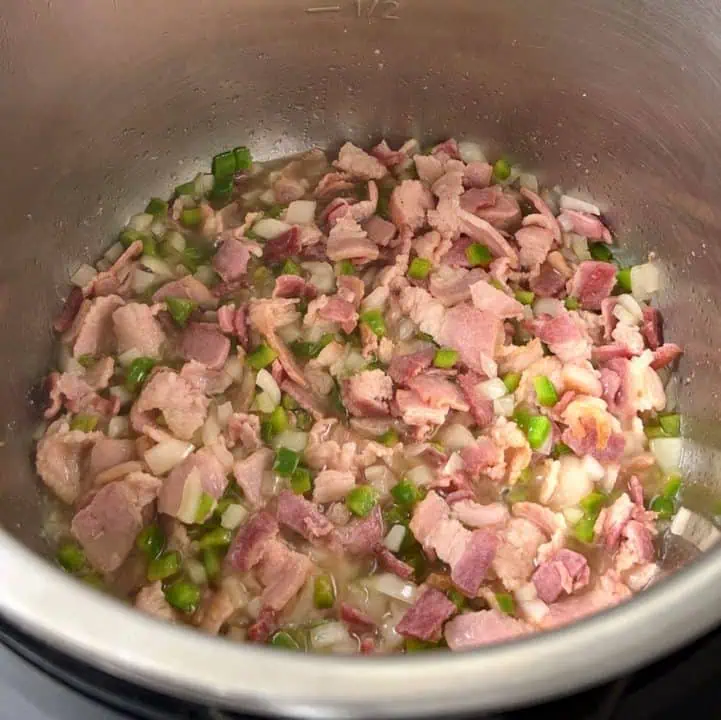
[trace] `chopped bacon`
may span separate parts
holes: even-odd
[[[263,258],[266,263],[271,264],[279,263],[300,253],[301,248],[300,231],[296,225],[285,232],[267,241],[263,248]]]
[[[571,210],[564,210],[559,217],[559,222],[564,223],[564,227],[570,226],[573,232],[589,239],[602,241],[606,243],[612,243],[613,239],[610,232],[597,216],[589,213]]]
[[[457,610],[456,606],[441,592],[433,588],[427,588],[415,603],[405,614],[396,627],[396,631],[402,635],[428,641],[436,641],[440,639],[444,624]]]
[[[602,301],[609,297],[616,283],[616,267],[611,263],[596,261],[585,261],[580,263],[570,283],[569,294],[578,298],[582,307],[589,310],[600,310],[602,306]]]

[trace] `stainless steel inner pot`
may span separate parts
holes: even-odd
[[[156,623],[69,580],[42,559],[41,498],[30,461],[31,435],[36,418],[27,391],[47,368],[52,339],[50,320],[60,306],[70,271],[81,261],[92,261],[143,199],[195,174],[219,150],[242,142],[252,146],[257,157],[272,158],[314,145],[331,146],[348,137],[363,145],[384,135],[394,142],[411,135],[480,139],[491,157],[502,150],[550,183],[587,191],[607,208],[609,221],[637,258],[656,251],[666,268],[667,284],[660,298],[669,336],[684,346],[682,409],[688,419],[683,464],[695,503],[704,506],[719,474],[721,437],[717,408],[721,374],[721,213],[717,207],[721,191],[721,8],[714,2],[659,0],[504,0],[173,0],[76,0],[73,4],[26,0],[7,4],[0,16],[0,217],[2,221],[0,273],[0,525],[0,612],[32,633],[119,676],[224,707],[301,716],[411,716],[512,706],[576,689],[645,662],[694,637],[721,619],[721,555],[715,550],[630,603],[566,629],[470,654],[376,659],[304,657],[233,644]]]

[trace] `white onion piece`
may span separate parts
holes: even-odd
[[[62,344],[58,351],[58,368],[61,372],[76,375],[83,375],[86,369],[78,362],[72,356],[67,345]]]
[[[164,236],[166,232],[167,228],[166,224],[162,219],[156,218],[150,227],[150,232],[156,237],[160,238]]]
[[[378,592],[389,597],[399,600],[408,604],[412,604],[415,600],[418,594],[418,587],[412,583],[404,581],[395,575],[388,573],[382,573],[368,579],[367,584],[372,587]]]
[[[385,464],[373,465],[365,469],[365,477],[369,484],[378,491],[381,497],[386,497],[390,491],[397,483],[397,479],[394,473]]]
[[[588,239],[575,233],[571,233],[568,237],[570,246],[573,252],[579,260],[586,261],[592,259],[588,246]]]
[[[138,232],[145,232],[150,228],[155,219],[153,215],[149,213],[139,213],[130,218],[129,222],[127,223],[127,227]]]
[[[333,268],[328,262],[313,261],[301,262],[301,267],[305,270],[310,273],[309,283],[313,285],[321,293],[330,293],[336,288],[336,281]]]
[[[234,382],[238,382],[242,379],[244,372],[243,360],[237,355],[231,355],[226,362],[223,369],[225,373],[231,377]]]
[[[137,294],[142,294],[158,282],[158,277],[152,273],[137,267],[133,271],[132,285],[133,291]]]
[[[490,400],[495,400],[502,397],[508,393],[508,391],[503,381],[499,378],[495,378],[490,380],[484,381],[479,383],[475,386],[476,390]]]
[[[630,270],[632,294],[636,300],[641,301],[649,299],[660,287],[660,272],[658,267],[651,262],[634,266]]]
[[[273,438],[273,444],[274,448],[284,447],[297,452],[303,452],[307,446],[308,440],[308,433],[298,430],[286,429]]]
[[[337,645],[348,643],[351,639],[347,629],[343,623],[337,621],[333,621],[316,626],[310,632],[309,637],[311,645],[315,649],[319,649],[330,648]]]
[[[521,173],[519,176],[519,181],[520,187],[530,190],[533,192],[537,193],[539,188],[538,178],[534,174],[526,173]]]
[[[443,474],[451,475],[463,471],[465,467],[465,463],[461,456],[458,452],[452,452],[443,469]]]
[[[309,200],[298,200],[290,203],[285,212],[284,221],[292,225],[308,225],[314,222],[317,202]]]
[[[277,404],[273,402],[272,398],[266,392],[262,391],[256,395],[255,402],[255,407],[250,408],[253,410],[257,410],[262,413],[272,413],[277,406]]]
[[[174,250],[179,253],[182,253],[186,248],[186,241],[183,235],[177,231],[173,231],[168,233],[165,239],[166,245]]]
[[[361,353],[355,350],[349,350],[344,362],[344,368],[347,374],[353,374],[359,371],[368,364],[368,360],[363,357]]]
[[[494,415],[498,416],[509,417],[513,415],[515,408],[515,399],[511,393],[493,401],[493,409]]]
[[[622,307],[636,320],[636,324],[641,322],[643,319],[643,311],[640,305],[634,297],[629,294],[622,294],[617,297],[618,305]]]
[[[208,414],[207,419],[202,428],[202,441],[204,446],[212,446],[217,440],[221,433],[221,429],[217,420],[216,411],[212,410]]]
[[[577,507],[568,507],[561,510],[566,520],[570,525],[574,525],[580,521],[584,517],[584,512],[581,508]]]
[[[588,213],[599,216],[601,213],[600,209],[595,204],[567,195],[561,195],[560,200],[560,206],[561,210],[569,210]]]
[[[302,331],[300,325],[297,323],[293,323],[277,329],[277,332],[281,339],[287,344],[293,343],[301,337]]]
[[[163,260],[157,257],[147,255],[143,255],[140,259],[140,264],[146,268],[159,278],[166,279],[171,279],[176,276],[170,266]]]
[[[339,329],[338,323],[315,321],[312,326],[304,330],[303,337],[310,342],[316,342],[320,340],[324,334],[328,333],[331,334],[335,334]]]
[[[118,416],[111,418],[108,424],[108,436],[111,438],[123,438],[128,437],[130,428],[128,418],[125,416]]]
[[[682,506],[673,519],[670,528],[671,533],[682,537],[702,551],[704,551],[716,544],[721,536],[721,533],[711,521],[704,517]]]
[[[233,414],[234,410],[231,402],[228,401],[217,406],[216,413],[219,425],[223,428],[227,427],[228,422]]]
[[[96,276],[98,274],[95,268],[87,264],[83,263],[72,275],[70,280],[72,284],[78,287],[83,287],[92,281]]]
[[[466,163],[477,162],[487,163],[487,160],[485,154],[478,143],[467,141],[462,141],[458,143],[458,151],[462,161]]]
[[[212,267],[208,265],[200,265],[197,269],[194,275],[195,278],[205,285],[208,286],[212,285],[216,279],[216,274]]]
[[[151,448],[144,453],[144,459],[154,475],[163,475],[169,471],[185,459],[194,449],[193,444],[173,438],[161,442]]]
[[[605,477],[605,468],[600,463],[600,462],[590,455],[585,455],[582,459],[581,467],[586,474],[593,482],[597,482],[601,480]]]
[[[98,272],[105,272],[109,270],[112,265],[111,262],[103,258],[101,258],[96,264],[95,262],[95,267]]]
[[[564,215],[560,215],[557,220],[560,227],[566,233],[570,233],[573,228],[573,223],[572,219],[568,216]]]
[[[406,528],[402,525],[394,525],[389,531],[385,537],[383,543],[387,549],[392,552],[396,552],[400,551],[406,532]]]
[[[139,461],[128,461],[109,468],[97,474],[93,481],[96,486],[105,484],[124,477],[130,473],[135,472],[143,471],[143,464]]]
[[[636,326],[638,322],[634,315],[625,308],[621,304],[617,304],[613,309],[613,314],[619,322],[619,324],[632,327]]]
[[[223,528],[232,530],[240,526],[244,520],[248,515],[248,510],[240,504],[231,504],[225,510],[221,518],[221,525]]]
[[[380,286],[367,295],[362,301],[361,305],[362,311],[375,310],[383,310],[389,297],[389,292],[388,288],[384,286]]]
[[[123,253],[125,249],[121,242],[118,241],[111,246],[105,253],[103,257],[112,264],[118,260]]]
[[[668,473],[677,471],[680,465],[682,449],[682,438],[654,438],[649,441],[649,447],[662,471]]]
[[[565,308],[563,302],[554,298],[539,298],[534,301],[533,308],[534,315],[537,317],[546,314],[555,317],[564,312]]]
[[[177,512],[176,516],[180,521],[188,524],[196,522],[199,507],[204,490],[202,484],[200,472],[197,467],[191,470],[185,480],[181,502]]]
[[[475,438],[468,428],[458,423],[454,423],[442,428],[438,435],[438,439],[445,448],[451,452],[460,450],[475,443]]]
[[[132,362],[143,355],[136,348],[130,348],[122,353],[118,356],[118,360],[119,364],[123,367],[129,367]]]
[[[271,374],[265,369],[261,369],[256,376],[256,385],[262,390],[266,392],[276,407],[281,402],[281,391],[277,383]]]
[[[281,235],[291,229],[291,225],[274,218],[263,218],[253,226],[253,231],[260,237],[266,240],[271,240]]]
[[[407,470],[406,477],[417,485],[422,486],[430,484],[434,479],[434,472],[427,466],[422,464]]]
[[[398,325],[398,334],[399,340],[404,341],[409,339],[413,337],[416,331],[416,327],[415,323],[411,320],[407,318],[402,318]]]
[[[207,581],[207,575],[202,562],[193,558],[187,558],[184,563],[184,568],[187,573],[190,580],[194,583],[201,585],[205,584]]]

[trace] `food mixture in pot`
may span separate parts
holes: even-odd
[[[623,268],[614,254],[614,237],[595,205],[552,188],[539,190],[537,179],[500,160],[491,166],[476,144],[449,140],[424,150],[412,139],[393,151],[384,140],[368,152],[347,142],[332,163],[319,149],[273,165],[256,164],[243,146],[213,157],[212,171],[176,188],[169,202],[153,197],[95,267],[82,266],[55,328],[60,335],[59,369],[48,376],[48,423],[37,445],[37,472],[58,501],[46,528],[63,569],[159,618],[243,641],[295,649],[369,654],[480,646],[555,627],[621,602],[659,578],[658,539],[675,515],[678,490],[679,415],[667,409],[665,385],[680,348],[663,340],[660,312],[650,304],[660,278],[653,262]]]

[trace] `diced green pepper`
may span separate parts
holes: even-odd
[[[449,600],[451,600],[458,610],[459,611],[463,610],[467,603],[466,597],[459,591],[455,588],[450,588],[446,593]]]
[[[334,340],[334,335],[330,333],[326,333],[317,342],[305,341],[294,341],[291,345],[292,352],[298,357],[302,359],[313,359],[317,357],[324,348]]]
[[[267,367],[269,365],[277,358],[277,354],[271,347],[266,344],[261,344],[246,356],[246,361],[250,367],[256,370],[260,370]]]
[[[534,387],[537,399],[540,405],[546,407],[551,407],[558,402],[558,396],[555,388],[552,382],[547,376],[539,375],[534,378]]]
[[[145,212],[154,216],[164,216],[167,214],[169,206],[168,202],[160,198],[154,197],[151,198],[146,207]]]
[[[499,592],[495,594],[495,598],[501,612],[510,615],[515,615],[516,610],[515,607],[515,602],[512,594]]]
[[[209,197],[214,200],[227,200],[231,195],[235,185],[233,175],[229,175],[225,177],[215,177],[213,187]]]
[[[230,545],[232,538],[232,534],[231,530],[221,527],[216,527],[203,535],[198,541],[198,545],[200,549],[220,548],[224,548]]]
[[[210,255],[209,251],[199,247],[188,245],[181,254],[180,259],[181,263],[192,273],[195,273],[200,265],[207,261]]]
[[[339,261],[336,265],[336,273],[341,276],[344,275],[351,276],[356,274],[355,268],[353,264],[350,260],[347,259]]]
[[[205,492],[202,492],[197,506],[195,518],[194,519],[196,524],[204,523],[208,516],[213,510],[215,504],[215,500],[212,496]]]
[[[584,516],[574,527],[574,536],[581,542],[588,544],[592,543],[594,539],[594,528],[596,520],[595,518],[588,516]]]
[[[672,498],[662,495],[658,495],[652,499],[650,506],[650,510],[658,514],[659,519],[668,519],[672,517],[675,511],[675,504]]]
[[[83,368],[88,369],[92,367],[96,364],[97,360],[93,355],[86,354],[79,356],[76,360]]]
[[[271,638],[270,643],[272,646],[290,650],[300,650],[300,646],[296,639],[286,631],[276,631]]]
[[[574,297],[570,296],[565,299],[564,304],[567,310],[578,310],[580,307],[580,303],[578,299]]]
[[[472,243],[466,247],[465,252],[468,262],[473,266],[481,266],[485,267],[491,264],[493,258],[489,250],[486,246],[479,243]]]
[[[296,470],[298,466],[300,458],[298,453],[285,447],[280,447],[277,452],[273,467],[273,470],[278,474],[284,477],[291,477]]]
[[[521,290],[517,290],[514,294],[516,300],[520,303],[524,305],[530,305],[534,302],[535,298],[535,293],[531,291]]]
[[[180,571],[182,560],[180,553],[176,551],[172,551],[163,554],[151,560],[148,566],[147,577],[150,583],[159,580],[164,580],[176,574]]]
[[[602,493],[594,491],[585,496],[579,503],[580,507],[584,510],[585,515],[593,518],[597,518],[607,499],[606,495]]]
[[[286,275],[291,275],[302,276],[302,269],[300,265],[291,259],[287,258],[284,263],[281,270],[281,274]]]
[[[416,256],[411,262],[407,273],[410,278],[418,280],[422,280],[426,278],[430,272],[432,265],[430,260]]]
[[[313,425],[313,420],[311,416],[307,411],[303,410],[295,410],[296,428],[299,430],[304,431],[308,431]]]
[[[456,350],[449,348],[441,348],[436,351],[433,362],[433,365],[438,368],[445,369],[450,369],[455,365],[458,359],[458,353]]]
[[[288,428],[288,416],[285,410],[282,406],[277,406],[270,415],[268,419],[270,423],[274,434],[279,434]]]
[[[667,437],[666,434],[661,426],[657,424],[649,424],[644,426],[644,432],[646,436],[650,439],[661,438]]]
[[[174,192],[176,196],[193,196],[195,193],[195,182],[196,181],[192,180],[181,184],[176,187]]]
[[[399,436],[397,431],[393,428],[389,428],[387,431],[378,436],[377,441],[387,447],[393,447],[398,444],[399,440]]]
[[[166,297],[165,301],[168,311],[175,322],[180,327],[185,327],[190,316],[197,307],[197,304],[193,301],[188,299],[176,297]]]
[[[57,560],[61,567],[67,572],[72,573],[77,573],[86,567],[86,557],[84,551],[77,543],[71,542],[66,542],[59,547],[56,556]]]
[[[366,517],[373,509],[377,502],[376,492],[371,486],[365,485],[361,485],[352,489],[345,498],[346,505],[353,514],[360,517]]]
[[[423,652],[424,651],[436,649],[439,647],[439,644],[428,641],[421,640],[411,637],[407,637],[404,641],[404,648],[407,653]]]
[[[677,413],[670,413],[666,414],[658,415],[658,421],[665,434],[670,437],[679,437],[681,433],[681,416]]]
[[[505,159],[501,158],[494,163],[493,170],[493,175],[499,180],[503,181],[509,178],[511,173],[511,167],[509,162]]]
[[[663,488],[662,494],[666,497],[671,498],[675,498],[678,494],[680,490],[682,481],[682,476],[677,473],[670,473],[667,478]]]
[[[296,410],[299,406],[297,402],[290,394],[284,393],[282,396],[281,405],[284,409],[289,410]]]
[[[160,556],[164,549],[165,545],[165,537],[161,528],[155,523],[145,527],[138,536],[136,540],[136,546],[142,552],[151,560]]]
[[[265,212],[266,216],[274,219],[278,219],[283,213],[285,209],[285,206],[278,204],[272,204]]]
[[[410,506],[416,503],[419,498],[418,488],[411,480],[404,478],[393,487],[390,492],[395,501],[400,505]]]
[[[531,420],[533,416],[527,409],[523,408],[517,408],[514,413],[512,417],[513,420],[523,432],[527,434],[529,429]]]
[[[317,609],[331,609],[335,603],[335,591],[332,577],[328,574],[323,574],[316,577],[314,581],[314,604]]]
[[[573,454],[572,449],[568,445],[560,441],[553,446],[552,454],[553,458],[557,459],[564,455]]]
[[[133,360],[126,373],[125,384],[126,388],[131,392],[135,392],[145,381],[152,370],[155,366],[156,362],[153,358],[145,357],[140,357]]]
[[[513,393],[517,389],[521,379],[521,374],[516,372],[509,372],[503,376],[502,380],[506,388],[509,393]]]
[[[236,172],[236,160],[233,151],[226,151],[218,154],[213,157],[211,166],[212,172],[215,178],[221,178],[231,176]]]
[[[544,445],[550,434],[552,428],[550,420],[544,416],[535,416],[530,419],[527,433],[528,441],[531,448],[535,450],[539,449]]]
[[[386,328],[383,316],[380,310],[375,309],[373,310],[369,310],[361,314],[360,319],[378,338],[384,337],[386,333]]]
[[[222,567],[222,559],[220,551],[215,548],[208,548],[202,551],[202,562],[208,578],[210,581],[217,579],[220,575]]]
[[[290,480],[290,486],[292,491],[296,494],[303,495],[311,491],[312,487],[312,479],[310,471],[306,468],[302,467],[298,467],[292,474]]]
[[[155,257],[159,255],[158,251],[156,239],[151,235],[145,235],[142,240],[143,244],[143,253],[146,255]]]
[[[610,262],[613,260],[613,255],[608,245],[602,242],[594,242],[589,245],[589,251],[592,258],[597,261]]]
[[[621,268],[617,273],[616,280],[617,278],[617,284],[620,289],[628,293],[632,292],[631,268]]]
[[[252,166],[252,156],[250,150],[245,146],[239,146],[234,148],[233,152],[235,160],[235,168],[236,172],[242,172],[250,170]]]
[[[261,438],[265,444],[271,444],[274,434],[272,425],[270,420],[263,420],[261,423]]]
[[[403,507],[394,504],[386,507],[383,512],[383,516],[386,526],[391,527],[394,525],[400,525],[407,526],[410,520],[410,507]]]
[[[201,207],[189,207],[183,209],[180,214],[180,222],[187,227],[196,227],[202,223],[203,219],[203,213]]]
[[[88,433],[93,431],[97,427],[98,421],[98,417],[93,415],[85,414],[79,414],[74,416],[70,424],[70,430],[77,430]]]
[[[186,614],[191,614],[195,612],[200,604],[201,594],[200,588],[196,585],[187,581],[179,580],[167,587],[164,592],[165,598],[170,605],[180,611]]]
[[[125,228],[120,234],[118,239],[126,249],[135,242],[139,241],[143,242],[148,236],[147,234],[130,228]]]

